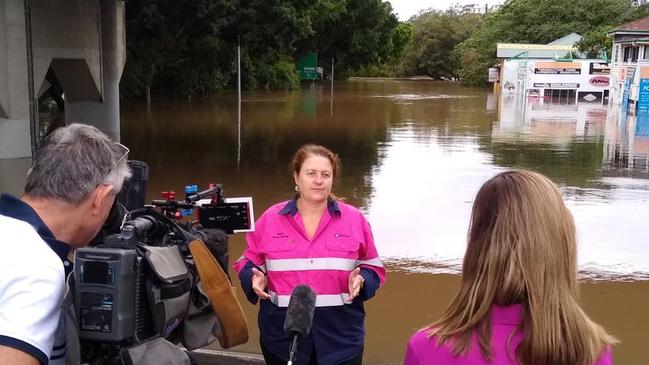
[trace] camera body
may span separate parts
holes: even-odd
[[[203,346],[213,341],[218,334],[218,321],[211,331],[202,333],[192,330],[188,336],[184,330],[189,318],[202,316],[201,322],[217,321],[208,300],[198,287],[200,281],[188,245],[193,239],[202,238],[219,264],[227,271],[227,233],[254,230],[252,203],[250,198],[223,199],[221,185],[215,185],[202,192],[190,190],[185,200],[176,201],[174,195],[167,195],[166,199],[153,201],[151,205],[129,211],[117,201],[106,225],[109,231],[101,234],[92,247],[81,248],[76,251],[74,271],[74,304],[81,347],[81,360],[88,363],[121,364],[120,350],[158,336],[175,343],[182,342],[185,347]],[[198,220],[180,222],[181,218],[188,218],[195,210],[198,214]],[[215,230],[224,231],[209,243],[205,237],[215,237]]]

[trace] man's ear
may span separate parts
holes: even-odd
[[[99,184],[95,189],[91,196],[91,206],[93,214],[104,214],[106,209],[110,210],[110,206],[112,206],[113,198],[115,194],[112,185]]]

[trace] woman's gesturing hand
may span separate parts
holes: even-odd
[[[261,299],[270,299],[270,295],[264,291],[267,286],[267,279],[264,273],[255,268],[252,268],[253,275],[252,280],[252,288],[256,295]]]
[[[348,281],[349,293],[350,295],[347,301],[350,302],[356,297],[357,297],[363,285],[364,279],[360,274],[360,268],[357,268],[351,271],[349,277]]]

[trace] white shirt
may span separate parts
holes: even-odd
[[[34,227],[23,221],[0,215],[0,344],[19,349],[46,363],[51,355],[53,360],[65,353],[65,331],[59,330],[60,306],[64,292],[64,268],[61,259],[38,234]]]

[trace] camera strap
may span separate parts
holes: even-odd
[[[221,267],[205,245],[201,240],[195,240],[189,243],[189,248],[195,263],[200,278],[202,283],[202,287],[210,300],[211,305],[218,319],[221,330],[218,339],[221,346],[226,349],[241,344],[246,343],[248,339],[248,329],[246,317],[227,276]]]

